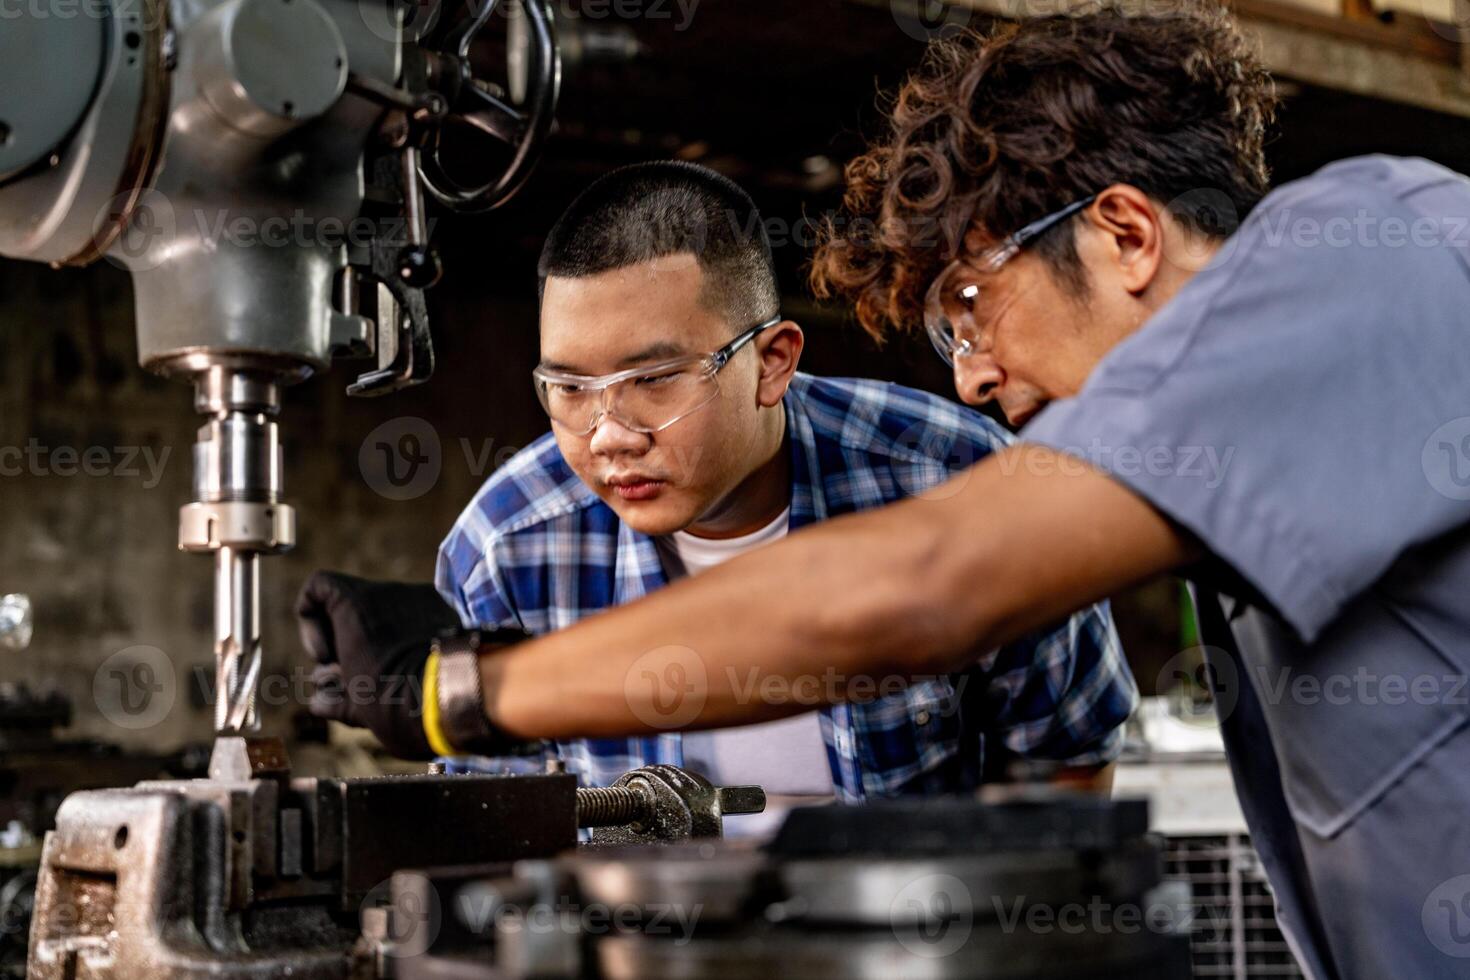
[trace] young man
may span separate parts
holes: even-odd
[[[466,624],[515,627],[540,636],[625,603],[830,517],[875,507],[924,491],[1009,442],[1002,428],[952,402],[888,383],[813,378],[796,372],[804,341],[799,326],[782,318],[770,248],[754,204],[739,187],[710,170],[681,162],[623,168],[594,183],[550,232],[541,260],[541,361],[533,380],[553,430],[492,474],[441,547],[436,585]],[[828,706],[812,677],[805,713],[767,724],[685,735],[563,740],[555,747],[570,771],[599,786],[645,763],[684,764],[723,784],[759,783],[774,797],[844,800],[968,789],[1012,755],[1091,772],[1115,758],[1136,695],[1105,608],[1094,606],[1065,623],[986,654],[959,676],[935,676],[869,702]],[[820,593],[812,595],[812,616],[821,616]]]

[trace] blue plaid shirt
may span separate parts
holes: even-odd
[[[1138,699],[1105,603],[1099,604],[1054,627],[985,654],[965,673],[915,682],[898,695],[820,709],[820,724],[839,801],[854,802],[869,798],[965,791],[985,779],[987,749],[998,758],[1017,756],[1083,765],[1112,761],[1121,749],[1121,727]],[[441,546],[435,584],[467,625],[516,626],[538,635],[564,628],[607,608],[631,602],[668,583],[654,540],[626,526],[571,470],[548,433],[491,475]],[[866,380],[826,379],[797,374],[784,398],[792,480],[790,531],[838,515],[882,506],[933,487],[1011,441],[1009,434],[990,420],[951,401],[893,384]],[[644,737],[568,741],[546,746],[588,785],[606,785],[630,769],[653,763],[683,765],[681,736],[668,733]],[[476,760],[469,768],[514,769],[512,761]]]

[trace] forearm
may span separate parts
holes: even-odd
[[[929,529],[906,522],[910,533],[897,542],[885,524],[863,517],[832,521],[701,575],[675,584],[638,603],[612,610],[483,662],[488,709],[496,723],[520,735],[541,737],[616,736],[686,727],[718,727],[778,718],[842,698],[868,678],[899,677],[919,664],[915,652],[938,646],[934,621],[926,622],[911,585],[922,568]],[[782,690],[801,700],[780,704]]]
[[[888,693],[905,680],[963,668],[976,655],[1184,559],[1188,551],[1168,525],[1110,479],[1090,470],[1069,476],[1038,476],[1037,455],[1055,460],[1048,450],[1017,446],[922,497],[874,512],[833,520],[628,606],[599,615],[571,628],[481,660],[487,710],[495,724],[516,736],[548,738],[621,736],[683,728],[720,727],[772,719],[840,700]],[[1115,521],[1109,505],[1125,505]]]

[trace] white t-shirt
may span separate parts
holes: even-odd
[[[685,765],[719,785],[753,784],[762,786],[769,796],[766,814],[726,818],[727,836],[746,836],[772,829],[791,805],[828,801],[833,797],[834,787],[817,710],[775,721],[718,730],[686,733],[682,738]],[[654,539],[669,579],[698,574],[753,549],[778,541],[788,533],[790,507],[768,525],[753,533],[736,538],[718,539],[701,538],[682,531]]]

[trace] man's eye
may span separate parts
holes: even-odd
[[[965,310],[973,310],[976,302],[979,297],[979,286],[975,284],[969,284],[959,288],[956,292],[956,299],[958,304]]]
[[[552,392],[557,395],[563,397],[567,397],[579,395],[586,391],[581,385],[573,384],[553,384],[551,387]]]
[[[671,373],[662,375],[648,376],[636,379],[636,384],[641,387],[650,387],[668,384],[678,379],[679,373]]]

